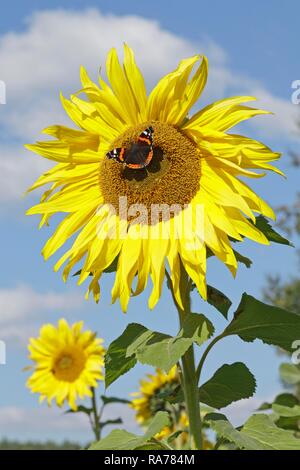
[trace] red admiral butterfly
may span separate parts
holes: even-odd
[[[112,159],[124,164],[129,168],[134,169],[140,169],[144,168],[149,164],[152,159],[153,155],[153,135],[154,131],[152,127],[149,127],[141,133],[136,142],[132,143],[130,147],[127,149],[123,147],[114,149],[106,154],[107,158]]]

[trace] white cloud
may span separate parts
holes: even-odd
[[[221,411],[223,413],[226,415],[231,423],[236,426],[240,426],[245,423],[248,418],[257,411],[260,405],[265,402],[273,402],[275,394],[274,396],[262,397],[257,397],[246,399],[241,400],[230,405]]]
[[[7,104],[0,107],[0,124],[6,142],[17,140],[22,143],[38,139],[41,128],[54,123],[71,124],[63,112],[58,95],[61,89],[66,95],[80,88],[79,77],[79,67],[83,63],[95,80],[99,65],[105,66],[105,57],[110,47],[115,46],[121,52],[124,40],[131,45],[135,51],[138,63],[147,79],[149,89],[161,75],[173,69],[181,58],[201,52],[207,55],[211,64],[208,85],[204,98],[205,101],[218,99],[230,93],[238,94],[243,93],[256,94],[269,109],[277,112],[275,117],[263,117],[253,121],[253,125],[262,133],[279,137],[292,137],[295,130],[294,122],[298,107],[285,100],[271,95],[261,84],[249,77],[241,76],[228,65],[228,57],[224,49],[207,37],[200,43],[195,43],[166,30],[156,21],[132,15],[121,16],[102,13],[96,9],[73,11],[60,9],[38,11],[26,20],[25,28],[18,32],[12,31],[0,36],[0,60],[1,80],[5,80],[7,91]],[[18,200],[27,185],[33,181],[45,167],[37,156],[33,161],[22,149],[22,145],[12,146],[2,141],[0,149],[0,200],[5,202]]]
[[[261,87],[253,87],[251,91],[251,95],[258,97],[258,107],[272,111],[276,117],[273,118],[265,119],[263,128],[260,132],[272,136],[288,136],[292,139],[299,139],[299,116],[300,118],[299,108],[290,101],[274,96]],[[250,122],[255,125],[257,129],[260,129],[261,120],[254,120]]]
[[[10,210],[9,202],[20,200],[24,196],[26,191],[38,176],[52,166],[52,164],[49,160],[43,159],[19,146],[0,145],[0,201],[4,204],[0,207],[2,212]]]
[[[38,292],[34,290],[29,286],[25,285],[19,285],[12,288],[4,288],[0,289],[0,323],[1,339],[7,340],[12,338],[23,341],[27,341],[29,337],[35,329],[36,320],[41,317],[43,313],[48,312],[57,315],[57,311],[63,316],[65,312],[79,308],[83,302],[82,296],[78,293],[59,293],[51,291],[45,292]]]
[[[27,27],[24,32],[6,34],[0,42],[0,61],[3,80],[7,83],[8,89],[12,89],[15,98],[24,98],[24,89],[29,96],[36,92],[68,86],[76,79],[81,62],[95,70],[104,59],[110,47],[114,45],[120,48],[123,42],[127,41],[134,46],[140,64],[147,74],[153,78],[172,67],[182,55],[190,54],[195,50],[190,42],[162,29],[156,21],[150,20],[135,16],[128,16],[105,15],[93,8],[82,12],[75,11],[53,10],[38,12],[32,15],[27,22]]]
[[[85,443],[92,438],[89,422],[87,416],[81,413],[75,414],[65,414],[54,406],[49,408],[45,405],[38,405],[34,408],[25,408],[13,406],[0,407],[0,429],[5,430],[5,436],[12,439],[15,438],[19,440],[36,439],[40,440],[42,433],[44,441],[48,439],[61,440],[65,439],[79,441]],[[134,418],[134,411],[125,405],[114,404],[107,407],[104,412],[102,420],[122,418],[123,424],[117,424],[118,429],[125,427],[130,432],[142,433],[137,425]],[[117,426],[108,426],[105,432],[108,432]],[[0,432],[0,439],[2,437]]]

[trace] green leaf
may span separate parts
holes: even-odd
[[[93,444],[88,450],[133,450],[138,448],[140,449],[144,448],[147,443],[153,444],[153,437],[163,429],[164,427],[169,425],[169,420],[168,413],[160,411],[155,415],[150,424],[146,432],[143,436],[139,436],[135,434],[128,432],[124,430],[114,430],[107,436],[101,440]]]
[[[256,382],[254,377],[249,370],[243,363],[238,362],[230,365],[226,364],[216,371],[212,378],[202,385],[199,390],[199,399],[201,402],[218,409],[225,407],[234,402],[242,399],[251,397],[255,393],[256,387]]]
[[[216,413],[209,413],[205,418],[205,422],[208,422],[211,429],[216,432],[218,440],[223,440],[233,442],[238,448],[243,449],[256,450],[256,443],[252,439],[248,439],[241,435],[240,431],[234,428],[224,415]]]
[[[266,304],[245,293],[231,323],[227,327],[224,331],[223,336],[237,335],[245,341],[250,342],[259,339],[267,344],[278,346],[287,351],[292,352],[292,345],[295,339],[298,339],[300,328],[300,315],[295,314],[279,308],[272,306]]]
[[[135,448],[135,450],[158,450],[170,450],[170,447],[166,445],[163,441],[159,441],[155,439],[151,439],[153,440],[149,441],[145,444],[139,447]]]
[[[250,417],[240,431],[234,428],[224,416],[215,414],[216,415],[208,415],[207,419],[212,429],[217,433],[218,437],[226,439],[234,443],[239,449],[254,450],[300,450],[300,439],[296,438],[293,431],[284,430],[277,427],[268,415],[257,414]]]
[[[111,264],[106,268],[105,268],[103,272],[108,273],[116,272],[118,263],[118,255]]]
[[[103,270],[104,273],[109,273],[116,272],[117,268],[118,260],[118,255],[114,260],[108,267]],[[79,270],[73,274],[73,277],[78,276],[81,274],[82,270],[81,269]],[[89,273],[89,276],[93,276],[93,272]]]
[[[190,313],[185,320],[179,333],[174,337],[161,333],[148,331],[151,333],[147,338],[145,334],[143,340],[130,345],[128,349],[128,354],[135,354],[138,361],[144,364],[151,365],[155,367],[159,367],[167,372],[176,364],[181,357],[195,341],[199,346],[213,334],[214,328],[210,321],[203,315]]]
[[[283,237],[273,229],[269,222],[264,216],[260,215],[261,216],[256,217],[256,223],[254,224],[266,237],[269,241],[285,245],[293,246],[291,242],[285,238]]]
[[[132,450],[139,446],[139,445],[143,445],[143,436],[138,436],[125,430],[116,429],[112,431],[109,435],[99,441],[94,443],[90,446],[88,450]]]
[[[73,277],[80,276],[82,271],[81,269],[77,271],[71,276]],[[92,276],[94,274],[90,273],[89,272],[89,276]]]
[[[234,250],[233,251],[235,256],[238,262],[244,264],[248,269],[251,268],[252,262],[253,264],[252,260],[245,256],[239,253],[238,251]]]
[[[116,397],[108,397],[105,395],[101,395],[101,399],[104,405],[115,403],[128,404],[132,403],[130,401],[130,400],[125,399]]]
[[[79,405],[76,410],[69,409],[65,411],[67,412],[65,413],[79,413],[81,412],[86,414],[89,415],[93,412],[93,409],[91,408],[86,407],[82,405]]]
[[[280,375],[283,381],[291,385],[295,385],[299,383],[300,383],[300,369],[298,365],[288,363],[284,363],[280,365]]]
[[[129,371],[133,367],[135,366],[137,361],[134,355],[130,356],[127,355],[127,349],[134,341],[148,331],[146,328],[138,324],[133,323],[128,325],[124,332],[114,341],[110,345],[105,355],[105,384],[106,388],[110,385],[122,375]]]
[[[300,439],[295,437],[292,431],[283,430],[277,427],[272,421],[268,415],[255,415],[250,417],[243,427],[241,433],[257,441],[260,446],[259,448],[263,450],[300,450]]]
[[[179,437],[184,431],[180,430],[178,430],[174,432],[167,438],[167,443],[171,443]]]
[[[271,409],[273,404],[277,404],[283,406],[292,407],[296,405],[300,404],[300,402],[296,396],[292,394],[288,393],[283,393],[278,395],[272,403],[265,402],[259,407],[257,411],[262,411],[266,410]]]
[[[290,417],[286,417],[280,416],[276,421],[276,426],[283,429],[293,430],[294,431],[299,432],[300,428],[300,417],[298,416]]]
[[[215,307],[227,320],[229,310],[232,304],[232,303],[228,297],[220,291],[212,286],[208,285],[207,288],[207,299],[208,303]]]
[[[300,427],[300,403],[299,399],[295,396],[291,394],[283,394],[280,396],[278,396],[272,406],[273,413],[272,417],[278,427],[285,429],[289,429],[295,431],[299,431]]]
[[[203,315],[192,313],[187,316],[182,327],[177,336],[173,337],[165,334],[149,330],[143,326],[135,323],[129,324],[121,336],[111,343],[105,355],[105,380],[106,388],[110,385],[123,374],[129,371],[135,365],[138,359],[142,363],[161,368],[167,372],[175,365],[180,358],[195,341],[199,346],[213,334],[214,328],[211,322]]]
[[[272,406],[273,411],[280,416],[285,417],[297,417],[299,420],[300,416],[300,406],[298,405],[296,405],[292,407],[281,405],[275,403]]]
[[[268,410],[272,408],[272,403],[267,402],[263,402],[257,409],[256,411],[264,411]]]
[[[294,395],[290,393],[283,393],[281,394],[280,394],[275,398],[274,403],[280,405],[288,407],[293,407],[296,405],[300,404],[300,402],[298,398]]]
[[[105,426],[110,425],[118,424],[122,424],[123,422],[121,418],[118,418],[114,419],[110,419],[103,422],[99,422],[100,429],[103,429]]]
[[[181,385],[178,385],[173,389],[162,390],[160,393],[159,390],[156,394],[156,398],[164,400],[165,398],[168,402],[172,397],[175,398],[176,398],[178,394],[182,392],[182,388]]]

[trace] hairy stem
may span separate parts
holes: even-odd
[[[208,345],[203,354],[200,360],[196,370],[196,381],[198,385],[199,383],[201,374],[204,363],[210,351],[217,342],[223,338],[223,334],[219,334],[221,335],[216,336]]]
[[[186,407],[188,416],[190,434],[192,443],[192,447],[198,450],[202,449],[202,426],[200,412],[200,405],[198,395],[198,389],[196,377],[194,350],[193,344],[182,357],[182,382]],[[173,299],[179,315],[180,326],[181,324],[181,327],[185,319],[191,312],[191,301],[190,297],[191,287],[191,281],[183,268],[182,267],[180,286],[181,296],[184,308],[183,310],[176,301],[171,280],[169,274],[167,273],[168,282],[171,290]]]
[[[92,427],[94,432],[96,441],[99,441],[101,436],[99,420],[100,420],[100,417],[98,413],[96,397],[95,393],[95,389],[93,386],[92,391],[92,395],[91,399],[92,401],[93,419],[93,423]]]

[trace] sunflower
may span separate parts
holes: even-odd
[[[91,291],[98,303],[100,295],[99,281],[103,272],[115,265],[115,280],[112,290],[112,301],[118,298],[125,312],[131,295],[137,295],[145,289],[150,275],[153,285],[148,307],[153,308],[160,297],[167,263],[175,297],[179,306],[183,307],[179,288],[181,274],[185,271],[193,281],[202,297],[206,300],[206,264],[208,253],[216,256],[235,276],[237,268],[237,260],[231,245],[232,241],[242,241],[246,237],[259,243],[269,244],[267,238],[256,226],[256,214],[274,218],[273,210],[242,181],[241,177],[258,178],[265,175],[265,170],[280,171],[269,164],[280,156],[262,143],[247,137],[226,132],[238,123],[267,111],[248,107],[243,103],[256,99],[250,96],[236,96],[218,101],[189,116],[190,111],[203,91],[207,80],[208,64],[206,57],[198,55],[182,60],[174,71],[162,78],[148,96],[142,75],[136,64],[132,50],[125,44],[123,68],[120,64],[115,48],[109,52],[106,65],[107,75],[110,85],[100,77],[98,86],[89,78],[85,69],[81,68],[82,89],[68,100],[61,96],[63,108],[79,129],[56,125],[46,128],[43,132],[53,138],[26,147],[58,164],[39,178],[29,190],[35,189],[49,183],[50,187],[43,195],[40,203],[30,209],[27,214],[41,214],[41,225],[48,224],[51,216],[57,213],[66,214],[54,233],[43,248],[43,255],[46,260],[77,232],[77,237],[55,265],[56,271],[65,263],[63,278],[67,279],[74,266],[79,263],[79,285],[91,276],[86,298]],[[153,140],[149,146],[147,164],[136,170],[124,163],[124,152],[132,148],[147,129],[151,129]],[[86,99],[80,97],[84,92]]]
[[[165,411],[169,412],[170,425],[166,426],[155,436],[157,440],[165,439],[177,431],[181,431],[181,433],[172,444],[179,445],[179,448],[187,444],[189,433],[189,422],[183,402],[170,405],[166,398],[176,392],[180,384],[177,366],[173,366],[167,374],[157,368],[155,374],[147,374],[147,378],[140,381],[140,391],[131,394],[135,397],[131,402],[129,406],[135,410],[137,422],[145,428],[158,411]],[[204,449],[208,449],[212,446],[210,441],[208,440],[204,428],[203,435]]]
[[[29,357],[34,361],[34,371],[27,381],[27,387],[34,393],[39,393],[41,402],[47,399],[49,406],[54,398],[58,406],[62,406],[66,400],[74,411],[77,409],[76,401],[78,396],[82,399],[87,396],[92,396],[92,387],[97,387],[99,380],[103,380],[104,350],[101,339],[97,338],[95,334],[91,331],[82,331],[83,322],[78,322],[69,327],[65,319],[60,319],[57,327],[47,324],[42,327],[38,338],[31,338],[28,348],[30,353]]]
[[[165,396],[174,393],[180,383],[177,366],[173,366],[168,373],[164,373],[161,369],[156,369],[156,374],[147,374],[147,379],[142,379],[140,382],[140,391],[131,394],[137,398],[134,398],[129,406],[134,409],[136,413],[136,419],[139,424],[144,425],[154,416],[156,412],[164,410],[166,405]]]
[[[151,418],[159,411],[169,411],[170,415],[170,425],[164,427],[160,433],[156,435],[156,438],[161,439],[167,437],[176,430],[176,424],[182,424],[186,429],[186,414],[181,403],[170,407],[165,397],[175,392],[180,384],[177,366],[173,366],[168,373],[164,373],[161,369],[156,369],[156,374],[147,374],[147,378],[140,381],[140,391],[131,394],[136,397],[130,402],[130,407],[135,410],[137,422],[142,426],[146,426]]]

